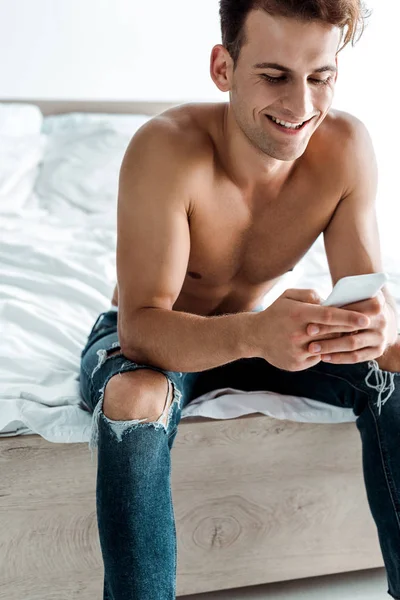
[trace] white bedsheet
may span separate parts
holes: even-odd
[[[90,436],[91,415],[80,407],[79,380],[80,352],[96,317],[100,312],[108,309],[115,280],[115,253],[116,235],[108,219],[105,226],[95,225],[97,217],[88,218],[81,225],[65,226],[49,215],[32,215],[23,219],[9,216],[0,216],[0,226],[3,233],[0,245],[1,262],[0,269],[0,322],[2,330],[0,346],[0,429],[2,436],[35,433],[52,442],[87,442]],[[352,410],[333,407],[310,399],[281,395],[269,392],[243,392],[227,389],[223,396],[219,390],[193,401],[183,410],[182,417],[201,416],[219,419],[232,418],[251,413],[260,412],[278,419],[321,423],[355,421]],[[329,273],[323,270],[326,261],[321,238],[292,273],[286,275],[267,300],[271,302],[287,287],[313,287],[325,298],[331,287]],[[400,299],[400,277],[396,260],[387,259],[385,267],[394,282],[392,293]]]
[[[88,442],[90,437],[91,415],[80,407],[79,380],[80,353],[95,319],[99,313],[108,309],[116,278],[115,258],[116,242],[116,206],[110,206],[109,213],[84,213],[71,204],[71,219],[67,218],[65,202],[61,215],[51,214],[51,198],[47,198],[46,209],[33,192],[22,216],[16,213],[0,215],[0,330],[0,435],[5,436],[35,433],[52,442]],[[257,412],[279,419],[322,423],[356,421],[352,410],[329,406],[319,401],[267,392],[243,392],[226,388],[196,399],[183,410],[182,417],[197,416],[224,419]],[[331,281],[321,236],[293,272],[286,274],[265,300],[264,306],[270,304],[288,287],[315,288],[323,298],[331,292]],[[394,239],[393,252],[384,256],[384,266],[391,279],[389,287],[400,308],[400,271]]]

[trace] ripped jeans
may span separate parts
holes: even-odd
[[[120,349],[117,331],[117,312],[111,310],[100,314],[93,327],[81,355],[80,385],[82,400],[89,411],[93,413],[90,449],[98,452],[96,495],[97,522],[104,565],[103,600],[173,600],[176,596],[176,574],[177,556],[176,533],[170,482],[171,467],[170,454],[183,409],[191,400],[213,389],[229,387],[245,391],[266,390],[284,394],[310,398],[329,404],[353,409],[361,438],[364,480],[370,509],[376,526],[388,581],[388,595],[400,599],[400,374],[381,370],[375,360],[360,363],[338,365],[321,362],[303,371],[291,372],[276,368],[261,358],[241,359],[204,372],[188,373],[165,371],[150,365],[138,365],[120,353],[109,355]],[[166,424],[160,421],[148,422],[144,420],[114,421],[105,416],[102,410],[105,387],[112,376],[141,368],[153,369],[164,374],[173,390],[173,400],[169,408]]]

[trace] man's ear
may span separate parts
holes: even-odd
[[[338,75],[338,56],[335,57],[335,62],[337,70],[335,76],[334,81],[335,79],[335,83],[336,83]]]

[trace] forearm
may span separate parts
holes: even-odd
[[[153,308],[141,309],[135,319],[123,333],[119,331],[122,353],[129,359],[138,363],[150,364],[162,369],[177,372],[198,372],[217,367],[242,358],[246,358],[257,355],[252,343],[256,313],[249,312],[209,317],[205,317],[182,312]]]

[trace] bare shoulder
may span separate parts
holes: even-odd
[[[372,140],[366,125],[356,116],[348,112],[335,109],[331,109],[311,139],[309,156],[314,167],[320,173],[336,182],[340,189],[341,195],[345,194],[348,188],[356,170],[357,163],[369,164],[373,169],[375,160]]]
[[[212,145],[207,126],[207,120],[202,117],[202,104],[196,105],[187,104],[171,108],[152,118],[143,125],[136,131],[127,148],[121,167],[121,177],[129,177],[138,171],[138,160],[142,165],[142,171],[151,169],[153,177],[156,172],[161,176],[167,172],[174,177],[182,192],[186,187],[188,194],[184,196],[188,199],[190,187],[197,174],[203,169],[206,164],[210,164],[212,155]]]
[[[348,153],[353,153],[356,149],[360,150],[366,142],[371,142],[371,138],[367,128],[363,121],[354,115],[348,112],[335,109],[331,109],[327,115],[320,129],[319,143],[322,143],[325,148],[336,156],[338,160],[345,158],[349,158]]]
[[[140,140],[144,145],[148,144],[156,150],[156,142],[162,143],[162,151],[166,146],[172,151],[172,155],[167,155],[163,158],[167,161],[176,160],[177,156],[185,161],[185,167],[191,163],[197,164],[202,154],[207,153],[210,148],[210,136],[208,132],[206,119],[202,116],[201,104],[195,105],[188,104],[171,108],[152,118],[139,128],[133,137],[131,143]]]

